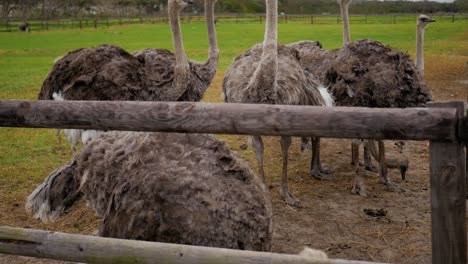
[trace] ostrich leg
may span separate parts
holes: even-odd
[[[367,170],[373,172],[377,172],[379,171],[376,166],[375,167],[372,163],[372,159],[369,148],[368,140],[365,140],[364,144],[364,165],[366,169]]]
[[[369,144],[367,144],[368,140],[364,140],[364,163],[361,163],[361,161],[359,161],[359,157],[355,157],[354,155],[351,155],[351,164],[354,165],[355,165],[356,162],[358,162],[360,166],[365,166],[366,170],[373,172],[378,172],[379,170],[372,164],[372,160],[371,155],[369,149]],[[353,142],[351,146],[352,148],[351,152],[354,153],[354,149],[356,146]]]
[[[354,161],[355,173],[355,177],[353,183],[353,188],[351,192],[354,194],[359,194],[360,196],[367,197],[367,194],[365,188],[365,182],[363,177],[362,176],[363,171],[361,169],[359,162],[359,146],[362,141],[360,140],[353,140],[352,145],[352,158],[355,162]]]
[[[300,206],[300,201],[293,196],[289,190],[288,183],[287,169],[288,163],[288,156],[289,148],[291,144],[291,137],[281,137],[281,144],[283,160],[282,174],[281,179],[280,193],[282,197],[285,201],[288,204],[292,206]]]
[[[392,182],[388,176],[387,166],[385,154],[385,146],[384,141],[380,140],[378,141],[379,151],[379,161],[380,169],[379,174],[380,182],[384,183],[390,191],[401,191],[401,188],[396,184]]]
[[[316,137],[318,138],[311,138],[312,142],[312,151],[311,168],[310,170],[311,176],[321,180],[329,180],[335,178],[331,174],[329,170],[322,167],[320,159],[320,138]]]
[[[260,136],[253,136],[251,137],[252,141],[252,145],[257,158],[257,159],[259,174],[263,182],[266,183],[263,166],[263,159],[264,147],[262,139]]]

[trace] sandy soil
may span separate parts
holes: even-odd
[[[278,138],[266,138],[265,166],[268,184],[271,191],[274,210],[274,252],[299,253],[305,246],[323,250],[332,258],[404,263],[429,263],[431,259],[430,218],[430,197],[428,151],[427,142],[407,142],[405,155],[410,159],[410,168],[405,183],[400,179],[398,171],[389,170],[391,178],[404,189],[404,192],[389,192],[383,185],[378,183],[377,174],[368,172],[366,178],[368,190],[372,196],[365,198],[351,194],[353,175],[353,168],[350,164],[350,140],[324,139],[322,145],[324,163],[334,171],[335,180],[327,181],[320,181],[310,178],[308,169],[311,153],[299,153],[299,139],[294,140],[290,155],[289,170],[291,191],[302,201],[302,208],[294,208],[287,205],[280,199],[278,193],[281,158]],[[99,221],[90,210],[81,204],[74,210],[54,224],[43,224],[28,217],[24,210],[24,203],[27,193],[18,193],[15,199],[0,203],[0,224],[22,227],[47,229],[74,233],[91,234],[97,228]],[[441,88],[433,89],[435,100],[468,100],[468,87],[464,82],[468,77],[461,72],[456,78],[445,79],[428,77],[430,86]],[[248,160],[252,167],[256,168],[255,158],[250,148],[244,150],[245,138],[236,136],[223,136],[229,143],[232,148]],[[49,261],[41,261],[29,258],[0,256],[0,263],[49,263]],[[387,142],[390,157],[398,157],[391,141]],[[219,92],[220,76],[214,83],[215,91]],[[368,209],[381,212],[380,216],[367,213]]]

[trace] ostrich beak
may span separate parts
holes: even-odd
[[[432,22],[436,22],[436,20],[432,19],[431,19],[427,22],[431,23]]]
[[[191,0],[186,0],[185,2],[190,5],[194,4],[193,3],[193,1]]]
[[[407,167],[401,167],[400,170],[401,176],[403,181],[407,180],[406,179],[406,177]]]

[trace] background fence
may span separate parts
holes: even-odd
[[[122,17],[104,18],[84,18],[62,19],[46,19],[48,20],[34,19],[16,18],[0,19],[0,32],[10,32],[19,31],[18,25],[26,20],[29,23],[31,31],[38,31],[62,29],[76,29],[106,27],[118,25],[139,24],[167,24],[169,19],[165,16],[160,16],[156,17],[149,17],[127,18]],[[350,24],[388,24],[415,23],[418,14],[399,14],[395,15],[354,15],[350,16]],[[341,23],[341,16],[337,15],[279,15],[279,23],[319,24],[337,24]],[[265,14],[218,14],[216,17],[216,22],[221,24],[236,23],[265,23]],[[443,15],[436,15],[430,16],[440,22],[446,22],[453,23],[459,21],[468,21],[468,14],[445,14]],[[203,15],[183,15],[181,18],[181,23],[204,23],[205,19]]]

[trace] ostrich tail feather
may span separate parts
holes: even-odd
[[[46,178],[44,182],[37,187],[27,198],[27,202],[25,207],[27,212],[31,214],[34,218],[39,219],[44,222],[53,222],[71,206],[74,202],[80,198],[79,189],[79,184],[75,178],[76,168],[76,162],[72,161],[55,170]]]

